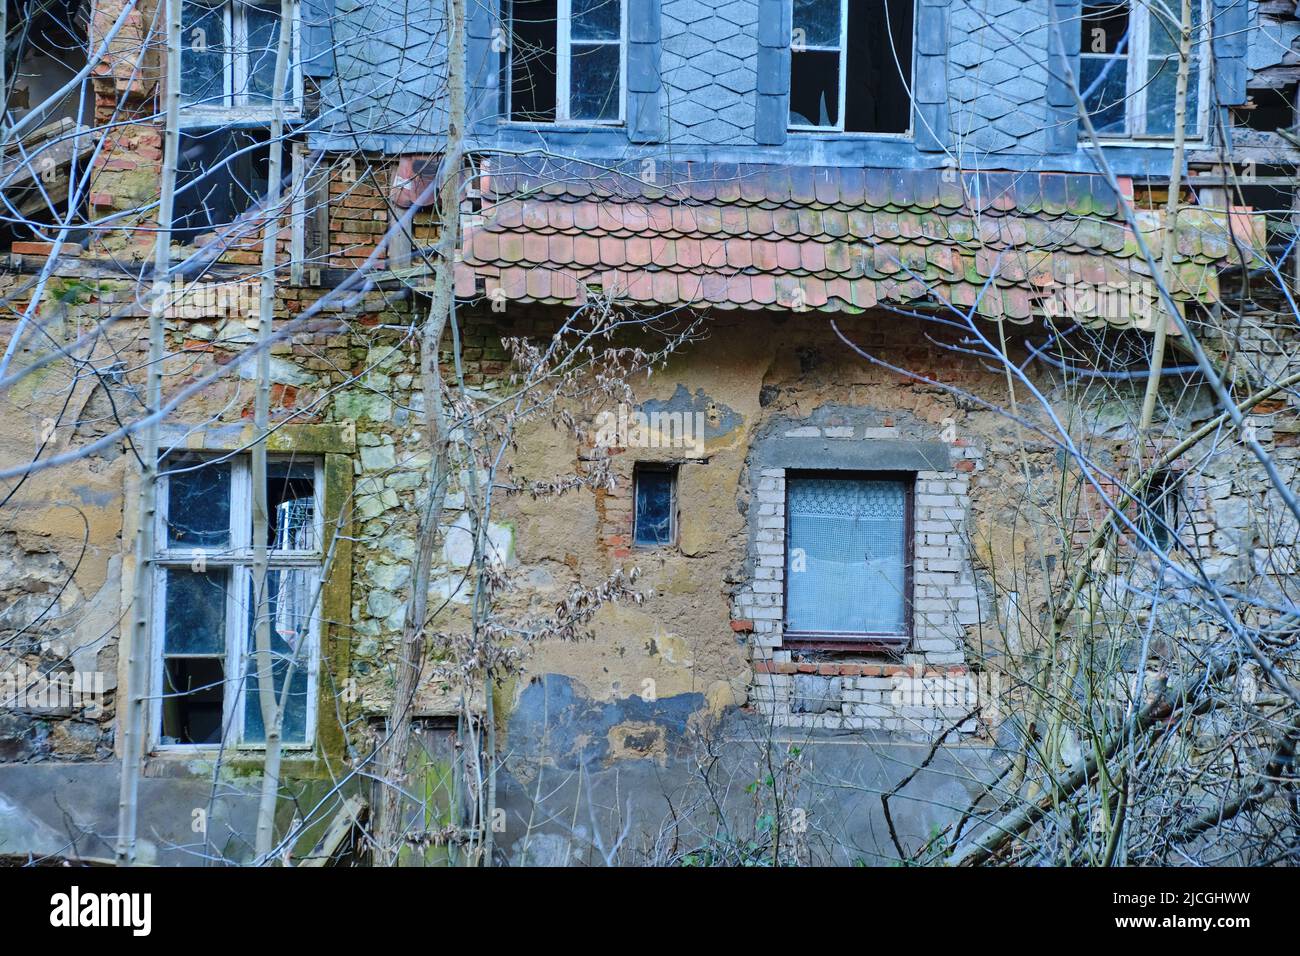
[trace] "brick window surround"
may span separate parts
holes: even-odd
[[[950,715],[891,705],[891,691],[903,675],[968,675],[963,647],[965,627],[980,621],[980,603],[967,553],[964,527],[969,505],[969,475],[979,464],[976,450],[963,444],[893,440],[863,441],[863,428],[822,428],[803,424],[768,439],[767,447],[756,449],[752,482],[749,578],[735,593],[732,606],[733,629],[748,635],[755,675],[753,703],[779,725],[926,732],[937,730]],[[912,477],[911,630],[906,642],[887,647],[867,641],[830,648],[784,639],[787,474],[807,473],[811,461],[819,472],[868,477],[873,473]],[[810,680],[833,682],[833,704],[810,714],[798,703]]]

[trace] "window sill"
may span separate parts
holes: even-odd
[[[1173,137],[1163,138],[1097,135],[1097,142],[1104,147],[1135,147],[1149,149],[1161,148],[1170,150],[1174,144]],[[1188,139],[1185,143],[1185,149],[1189,150],[1210,148],[1213,144],[1207,136],[1199,139]],[[1086,139],[1086,132],[1081,128],[1079,132],[1079,147],[1086,147],[1092,145],[1090,140]]]
[[[204,746],[200,747],[173,746],[152,749],[145,757],[144,777],[165,778],[197,774],[207,777],[218,762],[223,769],[237,773],[258,772],[264,765],[265,753],[263,748],[251,749],[242,745],[221,750]],[[282,769],[285,774],[302,777],[314,777],[324,775],[329,768],[329,761],[314,748],[285,747],[282,756]]]
[[[896,658],[902,655],[911,644],[912,636],[904,635],[865,634],[848,637],[840,635],[794,634],[786,632],[782,637],[781,648],[802,651],[821,651],[842,654],[867,654]]]
[[[228,760],[244,757],[253,757],[260,759],[266,749],[265,744],[246,744],[240,743],[223,747],[210,745],[155,744],[147,755],[151,758],[219,759]],[[281,749],[284,754],[311,755],[314,749],[314,743],[283,743]]]
[[[260,109],[252,110],[240,107],[182,107],[180,112],[179,129],[186,130],[238,127],[260,127],[269,126],[273,119],[273,112],[268,109]],[[304,115],[300,105],[284,112],[283,119],[286,124],[301,123]]]
[[[826,140],[835,140],[847,142],[879,141],[902,142],[911,142],[914,137],[913,131],[898,133],[874,132],[857,132],[826,129],[811,127],[790,127],[786,129],[788,135],[803,137],[815,137]]]
[[[626,124],[624,120],[606,122],[584,121],[554,121],[548,122],[542,121],[534,122],[510,120],[498,120],[498,126],[503,129],[512,130],[537,131],[550,130],[569,132],[615,131],[626,129]]]

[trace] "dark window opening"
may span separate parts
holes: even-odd
[[[87,41],[89,18],[86,0],[7,0],[9,33],[5,51],[7,76],[10,86],[8,105],[14,120],[26,118],[34,109],[43,114],[28,130],[65,118],[89,125],[93,109],[93,94],[87,86],[73,85],[70,91],[56,100],[55,95],[85,67],[88,58]]]
[[[526,122],[553,122],[556,118],[557,86],[557,0],[508,0],[508,12],[510,27],[510,52],[506,64],[508,84],[510,120]]]
[[[636,545],[655,547],[674,543],[676,528],[676,468],[647,465],[638,466],[634,471],[634,531],[633,540]]]
[[[224,664],[220,658],[199,657],[195,658],[168,658],[166,662],[162,732],[162,744],[212,744],[221,742],[224,712]]]
[[[0,243],[6,246],[13,241],[53,241],[65,223],[71,226],[67,241],[85,245],[89,237],[89,157],[100,138],[83,132],[93,123],[94,94],[89,79],[75,80],[87,64],[88,6],[84,0],[7,0],[9,30],[4,52],[8,89],[5,96],[10,122],[24,122],[24,129],[6,144],[0,156],[0,187],[5,201],[0,209]]]
[[[1292,130],[1296,125],[1295,104],[1295,84],[1281,89],[1259,89],[1250,91],[1250,98],[1254,108],[1236,111],[1236,125],[1263,132],[1275,132],[1280,129]]]
[[[792,127],[879,133],[906,133],[911,127],[914,0],[811,0],[794,0],[789,121]]]
[[[174,235],[181,241],[192,241],[199,236],[226,228],[251,209],[263,203],[268,192],[270,157],[269,134],[265,129],[226,129],[182,132],[180,136],[180,150],[173,222]],[[282,148],[282,188],[286,188],[292,177],[291,144],[283,143]]]
[[[1158,548],[1165,551],[1179,544],[1178,527],[1182,515],[1181,488],[1181,477],[1173,471],[1163,470],[1156,473],[1147,485],[1142,496],[1142,507],[1138,516],[1137,526],[1144,536]]]
[[[168,568],[165,573],[163,660],[163,688],[161,744],[196,744],[221,742],[223,727],[226,638],[226,600],[230,574],[228,569],[194,572],[188,569]]]
[[[840,52],[806,50],[792,51],[791,64],[790,122],[794,126],[838,127],[839,111],[839,88]]]
[[[823,474],[787,475],[786,498],[785,635],[796,639],[834,641],[877,640],[897,647],[911,634],[912,475],[847,475]]]

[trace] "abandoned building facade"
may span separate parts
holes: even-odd
[[[574,392],[519,428],[500,461],[455,459],[428,588],[436,629],[455,631],[480,599],[471,573],[478,532],[509,586],[500,603],[523,617],[633,566],[641,600],[607,603],[583,639],[532,644],[518,674],[488,690],[499,754],[497,851],[511,863],[579,863],[651,846],[678,793],[698,781],[701,747],[729,762],[740,803],[758,740],[803,748],[825,788],[804,794],[824,861],[878,863],[893,856],[887,831],[924,841],[973,798],[1011,728],[996,704],[1016,680],[1001,663],[1043,618],[1047,578],[1084,549],[1118,484],[1079,478],[1034,396],[1047,396],[1101,472],[1154,461],[1216,412],[1172,325],[1160,442],[1135,442],[1149,343],[1167,311],[1156,278],[1215,359],[1248,381],[1287,374],[1290,329],[1247,317],[1228,337],[1217,323],[1228,293],[1290,239],[1300,32],[1294,3],[1196,0],[1184,139],[1175,149],[1177,33],[1144,3],[1037,0],[476,0],[466,6],[464,163],[453,269],[457,342],[445,341],[445,375],[466,402],[514,401],[520,341],[544,342],[583,309],[636,316],[625,341],[644,350],[635,327],[687,330],[651,372],[629,376],[627,399],[587,404]],[[311,851],[341,800],[374,787],[372,751],[384,736],[430,467],[418,335],[435,289],[438,191],[453,101],[443,4],[298,0],[283,139],[269,136],[279,4],[184,2],[179,153],[166,312],[161,477],[149,580],[145,755],[139,805],[141,858],[174,865],[249,858],[265,727],[250,666],[255,364],[262,230],[258,207],[278,158],[285,185],[270,352],[269,579],[277,648],[300,661],[286,687],[283,827],[304,826],[290,853]],[[0,855],[110,858],[116,831],[135,588],[140,462],[120,423],[140,416],[164,143],[162,14],[151,3],[67,2],[76,48],[42,20],[32,34],[82,57],[57,63],[33,40],[30,104],[66,93],[43,113],[15,112],[39,176],[5,153],[5,203],[38,225],[10,228],[4,321],[13,352],[0,435],[6,479],[0,597]],[[1195,475],[1167,468],[1129,537],[1152,538],[1226,585],[1296,573],[1295,530],[1261,504],[1246,447],[1229,439]],[[444,681],[426,680],[416,694],[426,803],[461,711]],[[1293,476],[1300,445],[1294,396],[1282,391],[1250,412],[1251,432]],[[877,799],[942,740],[910,803],[884,824]],[[482,481],[501,489],[488,514],[474,506]],[[560,476],[577,476],[565,493],[528,493]],[[25,479],[21,467],[44,458],[62,462]]]

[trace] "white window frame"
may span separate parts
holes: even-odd
[[[271,3],[252,3],[245,0],[183,0],[198,5],[220,8],[227,42],[223,72],[224,86],[221,104],[211,102],[191,104],[181,103],[181,112],[186,125],[194,125],[212,119],[230,121],[232,112],[238,112],[240,119],[270,122],[273,111],[271,103],[251,102],[246,91],[249,72],[248,56],[247,19],[244,15],[235,16],[236,7],[255,6],[278,10],[278,5]],[[288,96],[284,117],[289,120],[302,119],[303,81],[301,67],[301,46],[302,30],[300,3],[295,0],[292,13],[291,62],[287,83]],[[182,50],[182,71],[184,67],[184,54]],[[188,41],[182,36],[182,45]]]
[[[226,689],[223,694],[222,741],[215,743],[162,743],[162,705],[165,686],[166,571],[192,569],[196,554],[193,548],[168,548],[168,471],[199,463],[197,458],[162,464],[158,488],[155,533],[156,547],[152,563],[151,700],[156,702],[149,715],[150,751],[192,754],[205,751],[230,750],[265,750],[265,742],[245,742],[244,678],[253,662],[245,596],[251,592],[253,551],[251,539],[252,507],[251,459],[247,453],[208,458],[204,463],[230,462],[231,470],[230,509],[232,527],[229,549],[202,549],[207,568],[230,568],[226,602],[225,635],[226,639],[225,660]],[[315,599],[309,628],[307,653],[302,663],[307,675],[307,706],[304,741],[283,741],[285,750],[302,751],[315,747],[321,656],[321,590],[323,586],[324,482],[324,460],[315,456],[270,455],[267,464],[290,462],[313,465],[315,529],[316,548],[310,551],[270,549],[267,570],[317,569]]]
[[[1124,131],[1098,132],[1098,138],[1103,140],[1164,145],[1173,140],[1173,133],[1146,133],[1147,95],[1151,80],[1147,73],[1149,64],[1151,3],[1161,0],[1124,0],[1129,10],[1129,44],[1125,52],[1127,93],[1124,103]],[[1193,53],[1200,52],[1197,68],[1197,101],[1196,130],[1186,132],[1187,143],[1204,143],[1208,138],[1208,114],[1210,90],[1210,24],[1212,17],[1209,0],[1201,0],[1201,37],[1193,37]],[[1081,45],[1080,57],[1116,59],[1116,54],[1092,54]],[[1144,128],[1136,132],[1135,127],[1139,121]]]
[[[628,0],[620,0],[620,30],[617,42],[619,49],[619,82],[618,115],[616,119],[602,119],[571,118],[571,59],[574,42],[571,37],[572,13],[572,0],[557,0],[556,31],[556,108],[554,121],[543,125],[570,125],[612,127],[626,124],[628,43]],[[514,46],[510,41],[505,52],[507,63],[504,73],[507,95],[505,122],[527,126],[538,125],[539,121],[511,119],[514,113],[513,76]],[[613,45],[613,41],[579,41],[577,46],[596,46]],[[507,38],[513,38],[513,24],[507,24]]]
[[[787,130],[792,132],[834,133],[850,136],[863,136],[877,138],[909,139],[913,133],[916,74],[917,8],[916,0],[912,0],[912,53],[906,88],[912,104],[909,114],[908,130],[897,133],[861,131],[846,131],[844,127],[847,101],[847,52],[849,17],[849,0],[840,0],[840,28],[839,45],[835,47],[804,44],[800,50],[814,52],[838,52],[838,101],[837,124],[828,126],[788,123]],[[793,59],[795,51],[793,34],[791,40],[791,75],[788,79],[792,81]]]

